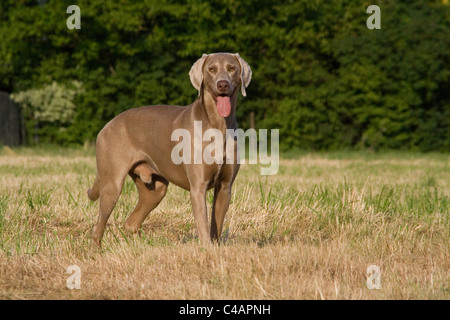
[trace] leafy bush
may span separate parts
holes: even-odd
[[[67,87],[54,81],[52,83],[41,88],[35,88],[22,91],[11,95],[11,98],[21,106],[23,115],[27,122],[28,131],[31,131],[31,123],[35,129],[35,134],[37,137],[39,128],[48,125],[59,128],[60,132],[64,131],[66,127],[74,122],[74,117],[76,113],[76,106],[74,102],[76,95],[82,93],[82,84],[77,81],[72,81],[71,86]]]

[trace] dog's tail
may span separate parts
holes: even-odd
[[[87,193],[88,193],[88,198],[92,201],[96,201],[99,197],[99,179],[98,174],[91,189],[89,189]]]

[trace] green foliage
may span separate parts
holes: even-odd
[[[76,107],[74,103],[75,96],[80,93],[82,84],[77,81],[72,82],[73,89],[54,82],[39,89],[31,89],[12,94],[11,97],[16,102],[20,104],[25,115],[30,117],[39,122],[47,122],[61,124],[69,124],[73,122]]]
[[[83,92],[69,100],[77,106],[69,121],[61,122],[61,112],[46,116],[40,124],[41,141],[65,144],[81,144],[88,140],[92,141],[103,125],[125,109],[152,104],[190,104],[197,96],[189,81],[188,72],[192,64],[204,53],[224,51],[239,52],[252,68],[253,76],[246,99],[240,98],[237,113],[239,125],[245,129],[250,126],[250,113],[254,111],[257,128],[280,128],[280,148],[325,149],[355,148],[431,150],[448,151],[450,147],[449,47],[450,6],[442,0],[374,1],[310,1],[236,0],[208,1],[195,0],[95,1],[81,0],[76,3],[81,8],[81,30],[69,30],[66,26],[66,9],[73,1],[19,1],[7,0],[0,3],[0,89],[16,93],[49,88],[53,83],[66,84],[75,80],[83,84]],[[381,7],[381,30],[371,30],[366,28],[367,8],[371,3]],[[35,134],[30,116],[26,127],[30,142]]]
[[[49,130],[40,131],[43,126],[45,129],[58,129],[54,134],[63,133],[70,124],[74,123],[74,117],[76,113],[76,106],[74,102],[77,95],[83,92],[81,83],[73,80],[69,87],[54,82],[41,88],[34,88],[11,94],[11,98],[21,106],[23,116],[27,123],[27,132],[34,132],[37,141],[40,134],[49,135]],[[48,124],[47,128],[44,126]]]

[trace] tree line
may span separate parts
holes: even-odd
[[[80,0],[75,4],[80,7],[81,29],[68,29],[66,22],[70,15],[65,11],[74,1],[30,0],[5,0],[0,3],[0,90],[9,92],[21,106],[28,144],[45,143],[72,145],[94,140],[98,132],[109,120],[126,109],[153,104],[187,105],[196,99],[197,92],[191,86],[188,75],[191,66],[203,53],[222,52],[238,52],[251,65],[253,77],[245,98],[239,97],[237,117],[240,128],[279,129],[281,149],[402,149],[424,151],[450,151],[450,74],[449,67],[450,45],[450,6],[447,0],[368,1],[358,0],[315,1],[233,0],[210,1],[190,0],[98,1]],[[366,7],[378,4],[381,16],[380,29],[368,29]]]

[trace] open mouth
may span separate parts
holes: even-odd
[[[220,116],[224,117],[228,117],[231,111],[231,106],[230,97],[226,94],[221,94],[217,96],[216,97],[216,104],[217,110]]]
[[[219,99],[222,98],[230,97],[230,95],[226,93],[219,93],[211,92],[212,94],[213,99],[217,102],[218,97]]]

